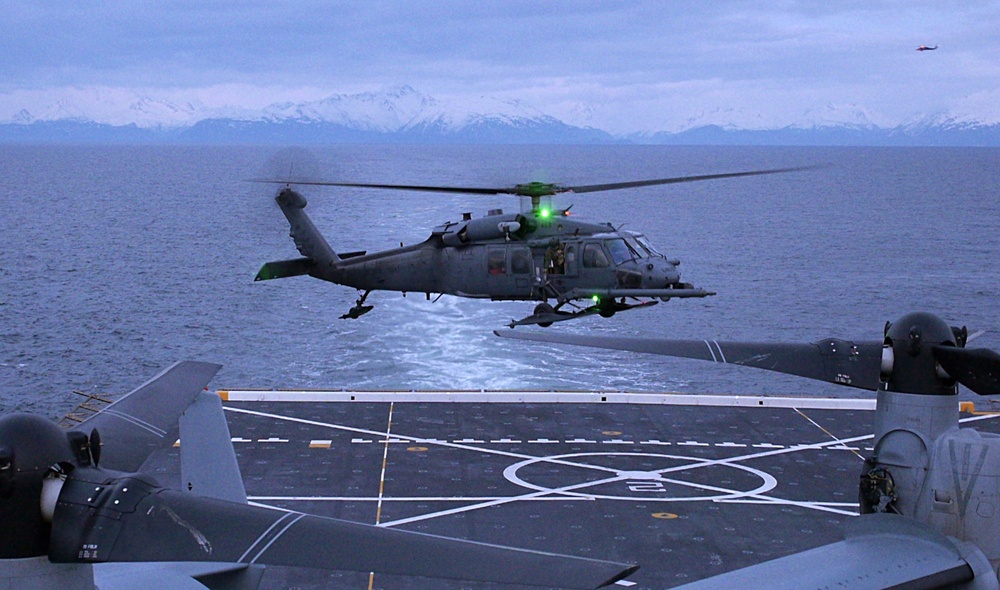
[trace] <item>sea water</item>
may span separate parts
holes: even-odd
[[[0,152],[3,197],[0,219],[0,402],[4,411],[36,411],[57,418],[80,401],[71,391],[116,395],[128,391],[178,359],[196,359],[224,364],[212,388],[503,389],[583,389],[784,395],[868,395],[862,392],[757,370],[638,354],[500,340],[491,333],[532,312],[533,302],[506,302],[375,292],[368,298],[375,310],[357,320],[338,319],[355,303],[357,291],[305,277],[253,283],[262,262],[298,257],[285,220],[273,200],[277,187],[247,180],[276,175],[354,182],[503,187],[536,180],[574,185],[809,165],[811,169],[783,174],[563,196],[575,216],[643,232],[660,251],[681,260],[682,279],[719,294],[707,299],[677,300],[605,319],[596,316],[552,326],[549,331],[675,338],[812,342],[827,337],[879,341],[885,322],[922,309],[982,334],[969,345],[1000,349],[1000,213],[1000,150],[984,148],[815,148],[607,146],[333,146],[305,151],[255,147],[125,146],[4,146]],[[435,225],[492,209],[518,210],[515,197],[304,187],[309,213],[335,251],[380,250],[426,240]]]

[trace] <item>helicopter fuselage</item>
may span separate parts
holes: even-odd
[[[457,296],[498,300],[564,300],[568,294],[591,292],[596,296],[616,290],[658,290],[691,288],[680,283],[679,261],[668,259],[654,250],[641,234],[618,231],[611,226],[577,221],[564,216],[540,220],[521,214],[494,213],[481,218],[440,225],[423,243],[375,253],[348,255],[331,265],[317,266],[309,273],[314,277],[366,291],[382,290],[403,292],[442,293]]]
[[[363,294],[347,317],[358,317],[372,308],[362,305],[369,292],[378,290],[408,293],[440,294],[496,300],[531,300],[545,302],[536,311],[533,322],[542,324],[578,316],[558,310],[564,305],[581,299],[587,302],[581,311],[598,312],[608,317],[616,312],[674,298],[703,297],[714,294],[680,281],[679,262],[660,254],[641,233],[618,230],[609,224],[596,224],[570,218],[568,211],[536,208],[524,213],[505,214],[499,209],[477,219],[466,213],[461,222],[447,222],[435,228],[428,239],[418,244],[368,254],[364,252],[335,253],[305,213],[306,199],[299,193],[287,187],[275,198],[290,224],[290,234],[303,258],[265,263],[255,280],[305,275],[357,289]],[[636,303],[641,297],[654,299]],[[555,308],[546,304],[554,298]],[[547,317],[558,312],[559,318]]]

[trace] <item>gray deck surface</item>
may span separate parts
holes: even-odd
[[[870,444],[874,412],[862,410],[671,406],[664,405],[365,402],[226,402],[227,416],[250,501],[348,520],[495,543],[641,564],[641,570],[630,578],[634,590],[667,588],[841,539],[843,521],[856,511],[857,479]],[[271,589],[387,589],[495,588],[489,585],[356,573],[270,568],[261,587]],[[163,484],[177,485],[178,449],[170,449],[152,458]],[[976,428],[997,430],[996,420],[977,420]]]

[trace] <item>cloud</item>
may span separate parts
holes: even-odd
[[[1000,35],[1000,2],[908,1],[819,3],[810,1],[636,1],[470,2],[344,1],[292,0],[287,2],[115,1],[93,4],[54,0],[16,1],[7,11],[8,34],[0,38],[0,93],[79,87],[155,90],[171,97],[251,107],[266,101],[316,99],[325,94],[348,93],[406,84],[434,96],[467,98],[484,95],[524,99],[543,111],[589,118],[596,124],[628,128],[627,117],[689,118],[706,109],[738,108],[765,113],[815,109],[830,103],[856,103],[891,118],[912,112],[981,104],[960,97],[980,95],[1000,87],[1000,68],[994,54]],[[915,46],[935,42],[943,47],[929,56],[915,53]]]

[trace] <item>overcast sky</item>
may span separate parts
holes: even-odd
[[[43,100],[71,88],[125,89],[173,99],[193,98],[206,104],[258,107],[273,101],[315,99],[332,94],[371,91],[405,84],[444,101],[481,96],[521,99],[545,113],[618,131],[700,117],[700,113],[725,110],[769,121],[846,105],[861,107],[877,123],[894,123],[918,115],[944,111],[1000,123],[1000,1],[896,0],[620,1],[385,1],[349,2],[300,0],[147,2],[140,0],[89,2],[50,0],[6,0],[4,4],[4,33],[0,38],[0,103]],[[939,45],[938,51],[916,52],[920,44]]]

